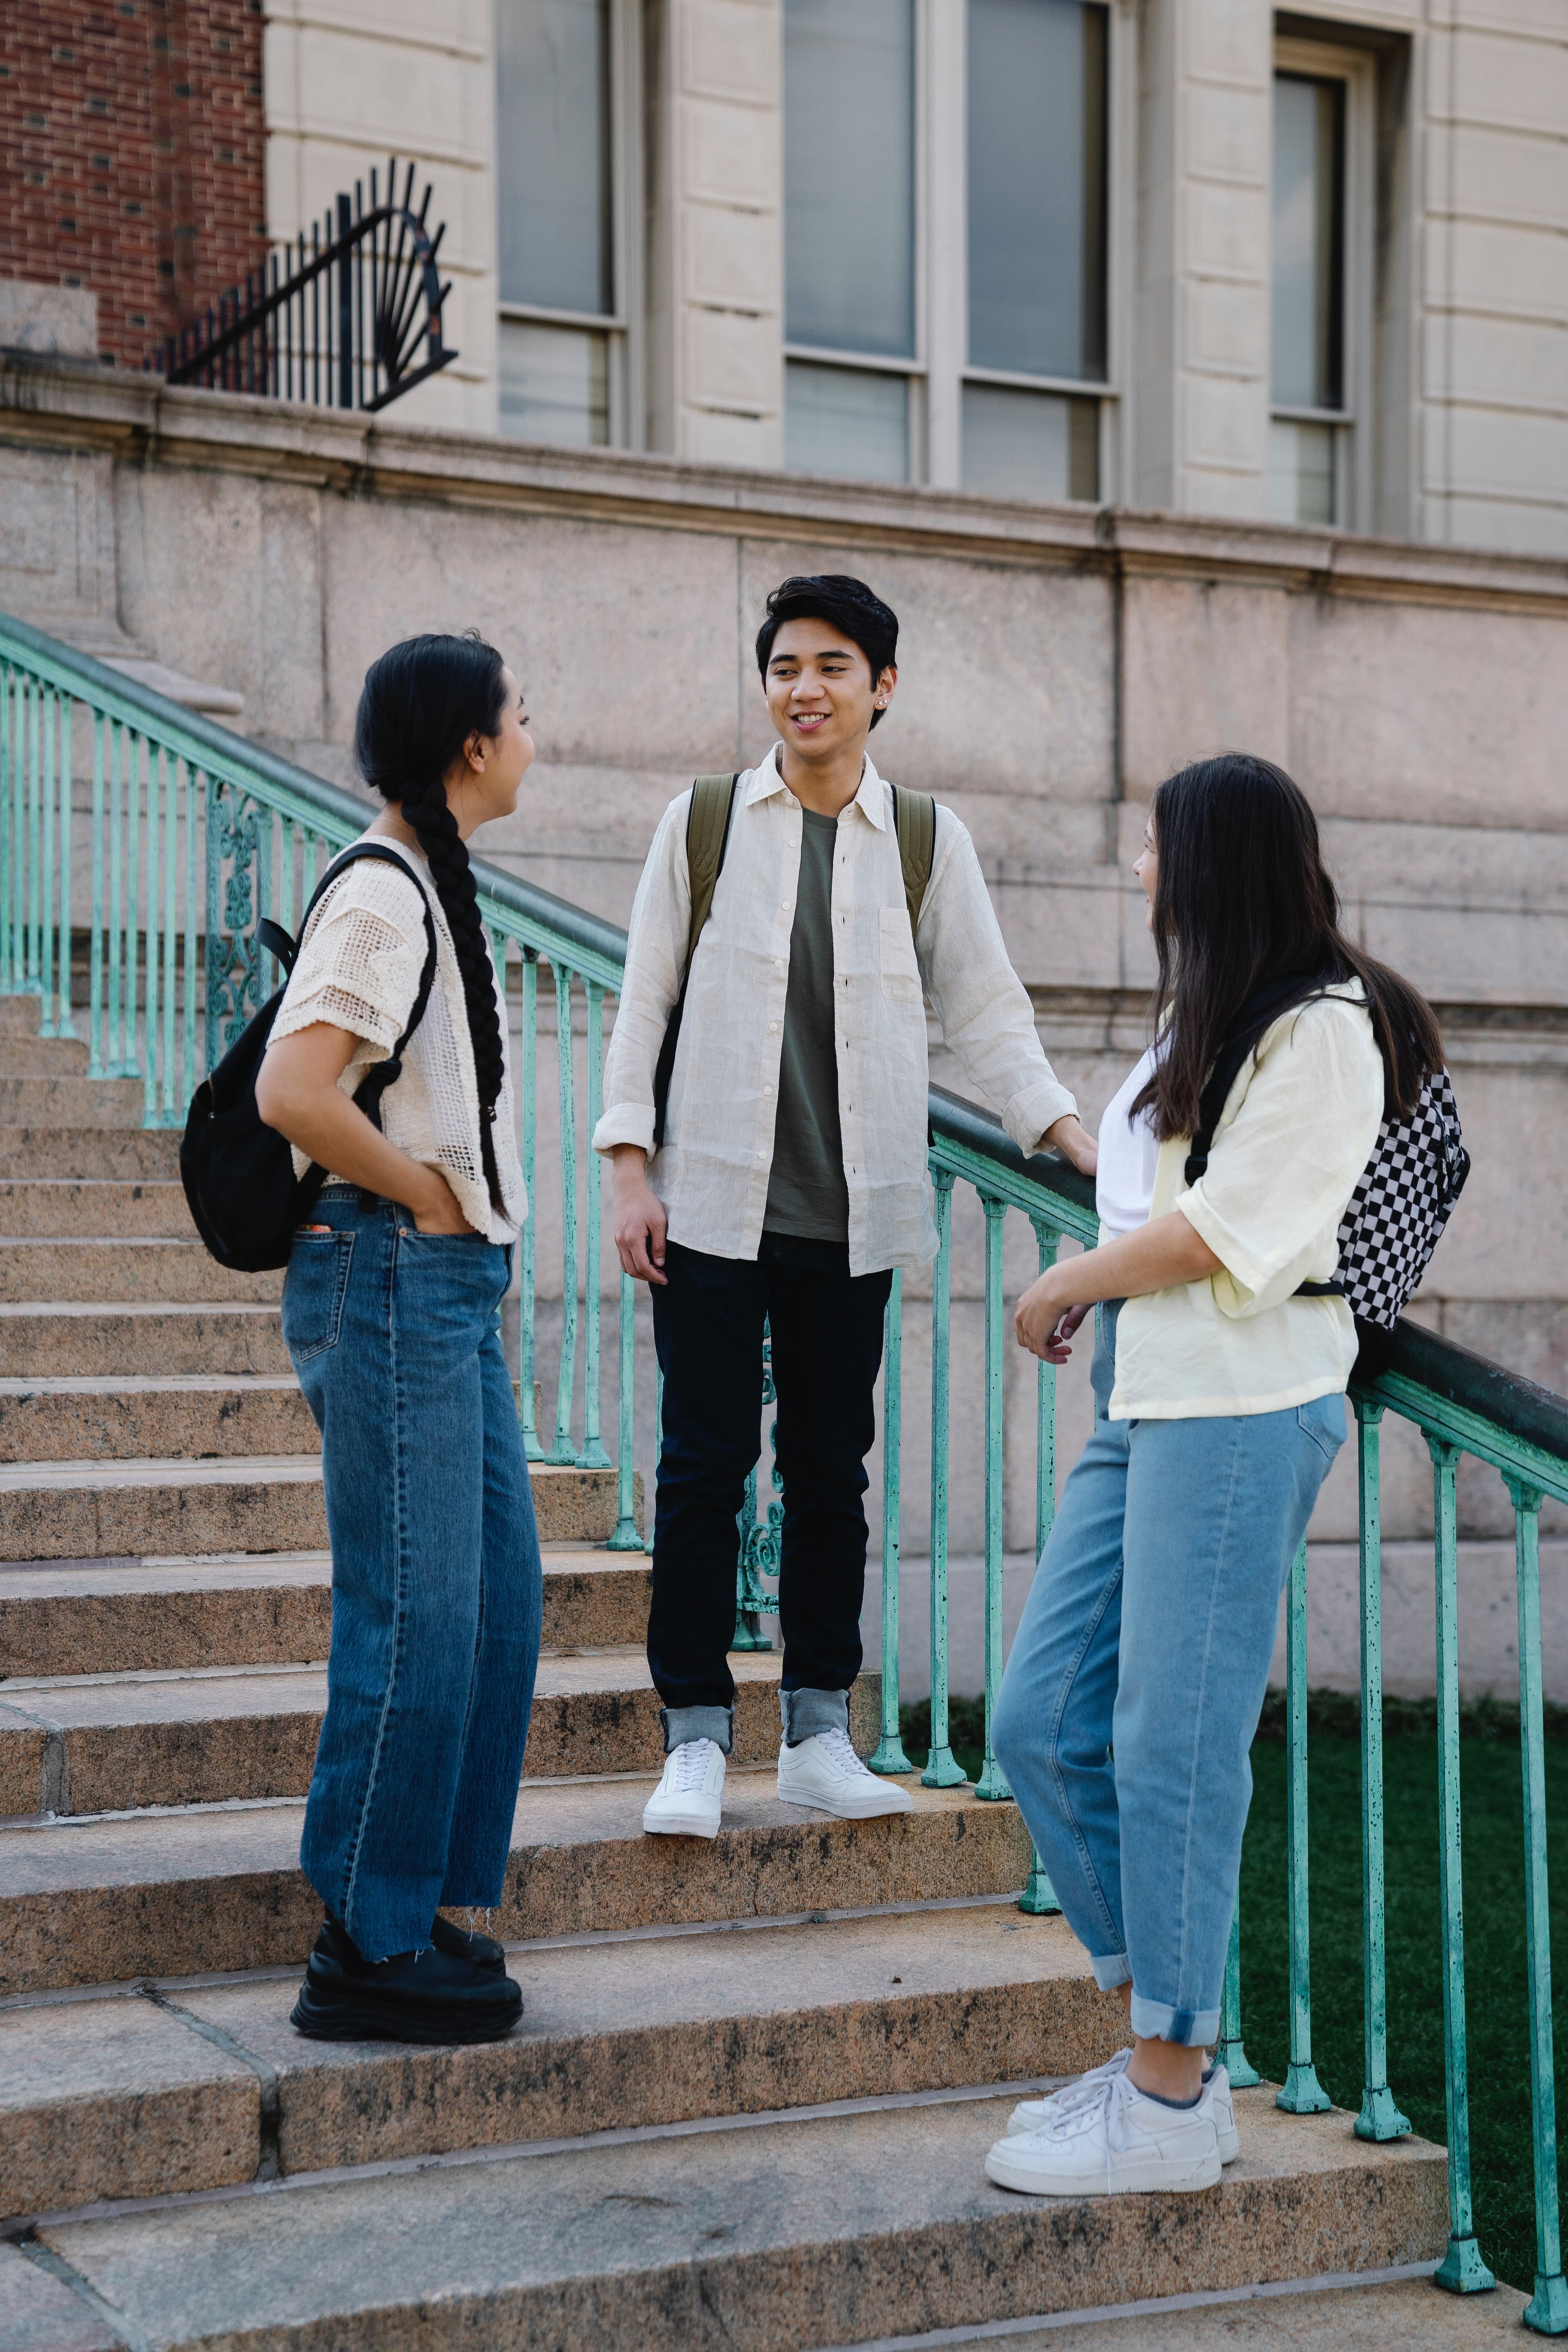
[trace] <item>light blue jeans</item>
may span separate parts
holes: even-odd
[[[305,1813],[300,1865],[323,1902],[368,1960],[425,1947],[438,1906],[493,1907],[501,1895],[532,1696],[542,1626],[542,1568],[514,1393],[499,1339],[499,1309],[509,1281],[509,1252],[478,1236],[420,1235],[408,1212],[384,1202],[363,1210],[353,1189],[323,1191],[312,1224],[296,1234],[282,1292],[283,1335],[321,1435],[333,1580],[328,1701]]]
[[[1096,1317],[1094,1433],[1066,1484],[1005,1669],[994,1722],[994,1745],[1069,1924],[1089,1955],[1102,1990],[1131,1981],[1132,2032],[1193,2047],[1215,2042],[1251,1780],[1248,1753],[1265,1696],[1283,1587],[1321,1484],[1346,1434],[1342,1395],[1258,1415],[1110,1422],[1105,1412],[1114,1377],[1116,1304]]]

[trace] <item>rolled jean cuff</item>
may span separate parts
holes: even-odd
[[[1145,1999],[1134,1990],[1131,2007],[1131,2022],[1133,2034],[1142,2039],[1158,2039],[1184,2047],[1205,2047],[1214,2045],[1219,2038],[1220,2017],[1218,2009],[1202,2011],[1183,2011]]]
[[[682,1744],[706,1738],[713,1740],[727,1757],[732,1751],[733,1709],[709,1706],[660,1709],[659,1717],[664,1738],[664,1751],[667,1756]]]
[[[1131,1980],[1132,1971],[1125,1952],[1103,1956],[1089,1956],[1097,1985],[1101,1991],[1111,1991]]]
[[[816,1734],[835,1729],[848,1733],[848,1692],[844,1690],[802,1689],[792,1691],[781,1690],[781,1712],[785,1742],[792,1747]]]

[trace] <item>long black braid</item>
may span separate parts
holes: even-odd
[[[419,838],[451,934],[462,979],[478,1086],[483,1171],[492,1203],[501,1205],[492,1128],[504,1069],[500,1018],[470,861],[447,799],[444,776],[472,734],[493,737],[499,732],[506,698],[502,656],[476,636],[423,635],[393,646],[366,673],[356,718],[355,761],[366,782],[395,804]]]

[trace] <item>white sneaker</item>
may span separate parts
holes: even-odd
[[[1138,2092],[1124,2071],[1102,2080],[1096,2089],[1033,2133],[1004,2137],[994,2145],[985,2160],[986,2176],[999,2186],[1036,2194],[1065,2196],[1107,2193],[1201,2190],[1216,2185],[1222,2177],[1211,2086],[1205,2086],[1194,2108],[1173,2108]]]
[[[796,1746],[780,1745],[776,1791],[781,1801],[827,1811],[840,1818],[858,1820],[911,1811],[913,1804],[910,1793],[898,1783],[871,1773],[853,1748],[847,1735],[837,1727],[810,1736]]]
[[[715,1838],[719,1831],[726,1759],[723,1752],[711,1738],[701,1738],[681,1743],[668,1757],[659,1785],[644,1808],[644,1832]]]
[[[1131,2046],[1116,2053],[1111,2060],[1063,2085],[1058,2091],[1037,2099],[1019,2102],[1008,2120],[1007,2134],[1016,2137],[1039,2131],[1058,2114],[1093,2095],[1099,2084],[1125,2072],[1132,2054]],[[1235,2161],[1240,2151],[1228,2073],[1223,2065],[1215,2065],[1204,2076],[1205,2088],[1212,2091],[1216,2137],[1222,2166]]]

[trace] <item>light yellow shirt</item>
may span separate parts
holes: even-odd
[[[1360,982],[1351,982],[1324,998],[1280,1015],[1240,1069],[1215,1132],[1206,1171],[1191,1189],[1184,1181],[1190,1139],[1173,1139],[1160,1147],[1150,1220],[1178,1209],[1222,1262],[1222,1270],[1201,1280],[1126,1301],[1118,1318],[1116,1379],[1109,1406],[1111,1420],[1248,1415],[1282,1410],[1345,1389],[1357,1350],[1352,1314],[1340,1297],[1293,1296],[1301,1282],[1331,1280],[1337,1267],[1339,1223],[1374,1146],[1384,1114],[1384,1069]]]

